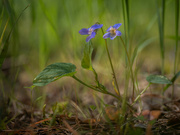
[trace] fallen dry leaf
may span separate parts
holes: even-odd
[[[159,110],[151,110],[153,111],[147,110],[143,110],[141,114],[147,119],[152,120],[158,119],[161,113],[161,111]]]
[[[113,120],[117,120],[121,111],[119,110],[117,110],[117,108],[113,106],[110,106],[106,107],[105,111],[109,119],[115,121]]]
[[[159,110],[154,110],[150,111],[150,120],[153,120],[158,119],[161,113],[161,111]]]
[[[145,117],[143,118],[149,119],[150,111],[151,110],[143,110],[141,114]]]

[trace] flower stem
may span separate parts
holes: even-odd
[[[88,87],[94,90],[105,94],[110,95],[119,100],[120,101],[121,101],[123,100],[119,97],[110,92],[106,91],[102,91],[98,89],[87,84],[79,79],[75,76],[73,74],[72,78],[73,78],[80,83],[86,86],[87,87]],[[125,102],[128,106],[131,112],[132,111],[134,113],[132,106],[126,101]]]
[[[113,94],[107,91],[102,91],[97,88],[94,87],[87,84],[81,80],[76,77],[77,76],[72,76],[72,78],[73,78],[80,83],[86,86],[87,87],[88,87],[96,91],[106,94],[110,95],[118,99],[118,100],[122,100],[120,98]]]
[[[108,55],[109,60],[113,74],[115,81],[116,86],[118,91],[119,97],[120,95],[120,93],[117,81],[115,72],[113,66],[112,62],[108,48],[107,44],[107,40],[105,39],[106,50]]]
[[[127,56],[129,67],[129,69],[131,73],[131,77],[133,85],[133,91],[132,98],[134,101],[134,96],[135,86],[134,77],[132,67],[129,55],[125,44],[121,36],[120,37],[120,38],[122,42],[125,49],[126,54]]]
[[[104,39],[105,41],[106,50],[108,55],[109,60],[113,74],[113,77],[115,81],[116,89],[117,87],[119,97],[121,97],[120,92],[117,81],[114,69],[110,55],[107,43],[107,39]],[[104,36],[104,32],[102,28],[101,29],[101,30]]]

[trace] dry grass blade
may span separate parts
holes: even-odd
[[[34,123],[31,125],[29,126],[32,127],[33,127],[38,124],[48,121],[49,121],[53,118],[49,117],[51,118],[44,119]]]
[[[70,132],[72,132],[73,135],[79,135],[78,132],[73,129],[66,121],[67,120],[63,120],[63,122],[67,128],[68,128]]]
[[[84,118],[88,118],[87,117],[83,112],[81,109],[75,102],[71,101],[72,106],[83,115]]]

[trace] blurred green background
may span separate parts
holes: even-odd
[[[14,27],[9,43],[8,51],[1,70],[0,77],[0,87],[1,91],[6,97],[14,93],[15,97],[25,103],[30,91],[24,87],[31,86],[34,77],[48,65],[57,62],[69,62],[75,64],[77,67],[77,75],[83,80],[91,83],[94,82],[93,75],[81,68],[81,62],[86,36],[79,35],[78,31],[83,28],[88,28],[97,22],[103,25],[104,30],[117,23],[122,23],[122,25],[119,29],[122,33],[123,40],[125,38],[124,29],[124,25],[122,4],[122,0],[52,0],[2,0],[0,3],[0,12],[1,16],[0,21],[0,34],[2,34],[8,19],[9,21],[2,40],[1,51],[12,28]],[[135,67],[139,69],[139,74],[142,74],[139,80],[143,80],[147,74],[154,73],[161,73],[161,58],[159,40],[159,34],[157,16],[157,9],[161,11],[160,4],[160,0],[151,0],[147,1],[141,0],[129,0],[129,50],[131,55],[135,47],[149,39],[154,38],[154,40],[145,47],[137,59]],[[175,37],[175,0],[167,0],[165,6],[164,34],[165,56],[165,74],[171,76],[173,73],[173,69],[175,41],[172,37]],[[107,61],[107,56],[101,31],[98,31],[96,37],[92,39],[94,49],[93,56],[93,64],[98,73],[102,82],[107,83],[111,86],[111,72],[109,63]],[[114,66],[118,76],[119,84],[124,85],[125,56],[124,49],[119,38],[112,41],[109,38],[108,43]],[[64,90],[77,93],[81,86],[69,78],[65,78],[42,88],[36,88],[35,98],[39,97],[42,93],[42,90],[47,92],[50,97],[56,96],[51,93],[53,90],[59,92]],[[20,16],[18,21],[16,19]],[[19,92],[21,96],[18,97]]]

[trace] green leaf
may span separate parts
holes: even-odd
[[[174,83],[176,79],[180,76],[180,71],[178,72],[177,72],[171,80],[172,83]],[[168,84],[164,87],[163,92],[164,92],[173,84]]]
[[[33,85],[29,87],[23,87],[31,90],[34,90],[32,89],[36,86]]]
[[[90,105],[90,108],[93,112],[96,108],[96,106],[92,105]]]
[[[146,121],[145,117],[141,115],[136,117],[137,120]]]
[[[33,84],[35,86],[43,86],[48,84],[61,78],[65,76],[72,76],[76,73],[75,69],[76,71],[76,66],[70,63],[56,63],[52,64],[48,66],[34,79]]]
[[[163,84],[171,84],[173,83],[169,80],[167,80],[169,79],[164,76],[160,75],[150,75],[145,79],[150,83]]]
[[[85,45],[83,58],[81,62],[81,66],[86,69],[91,70],[92,70],[91,55],[92,57],[93,48],[90,42],[87,42],[89,43]]]
[[[180,71],[178,72],[177,72],[171,80],[172,82],[176,82],[175,81],[180,75]]]

